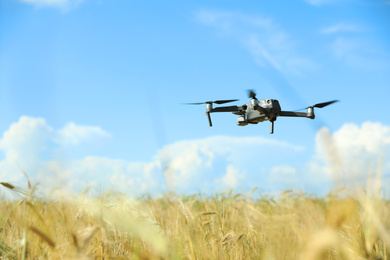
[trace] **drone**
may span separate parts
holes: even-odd
[[[251,101],[241,106],[222,106],[213,108],[213,104],[223,104],[231,102],[238,101],[238,99],[209,101],[197,103],[185,103],[189,105],[195,105],[206,104],[206,114],[211,128],[212,123],[210,114],[218,112],[231,112],[236,115],[240,115],[237,119],[237,126],[245,126],[249,124],[258,124],[259,122],[270,121],[270,134],[274,134],[274,123],[278,117],[303,117],[313,119],[315,119],[314,108],[322,108],[339,101],[336,100],[320,103],[305,108],[308,112],[286,111],[282,111],[278,100],[274,99],[266,99],[258,100],[256,97],[256,93],[252,90],[248,90],[248,94]]]

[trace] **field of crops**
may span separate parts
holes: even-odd
[[[94,197],[90,195],[66,196],[60,199],[53,199],[37,196],[38,192],[31,185],[27,191],[3,182],[0,189],[19,195],[18,199],[11,200],[3,198],[0,202],[0,259],[390,259],[389,249],[390,243],[390,203],[374,194],[368,195],[364,192],[356,192],[349,194],[344,190],[342,194],[335,192],[321,199],[302,194],[287,192],[275,197],[266,196],[257,191],[244,195],[230,192],[207,196],[198,195],[184,196],[169,194],[156,198],[147,197],[135,198],[113,193]]]

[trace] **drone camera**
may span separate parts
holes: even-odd
[[[245,118],[242,116],[241,116],[237,118],[237,125],[240,126],[244,126],[248,125],[247,119],[246,121]]]

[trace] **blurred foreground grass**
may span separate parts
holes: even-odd
[[[96,198],[89,198],[85,195],[56,199],[36,197],[34,188],[29,183],[29,190],[23,190],[8,183],[1,182],[0,188],[19,194],[19,199],[7,200],[3,198],[0,202],[0,259],[390,259],[390,203],[378,196],[369,196],[362,192],[348,196],[335,193],[321,199],[302,194],[286,192],[275,198],[267,196],[255,198],[229,192],[206,197],[201,195],[181,196],[170,194],[156,198],[144,197],[135,199],[121,195],[107,195]]]

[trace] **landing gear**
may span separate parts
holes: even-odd
[[[276,121],[276,118],[274,118],[270,120],[270,124],[271,122],[270,127],[270,134],[273,134],[274,130],[274,121]]]

